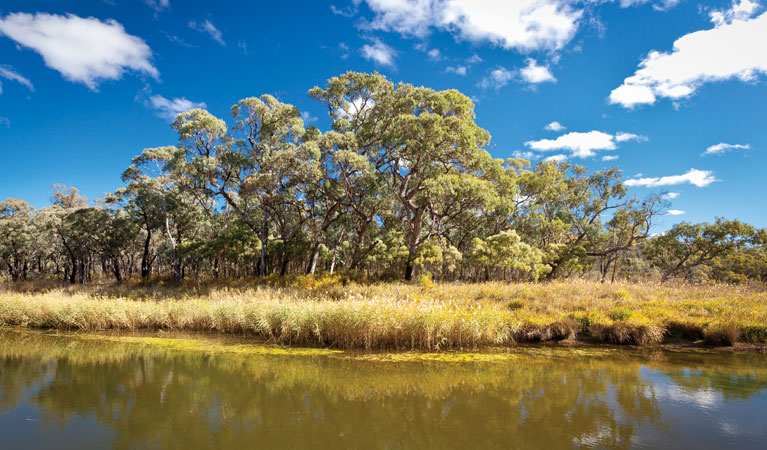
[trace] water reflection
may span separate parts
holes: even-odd
[[[580,351],[526,347],[516,350],[513,358],[492,362],[455,363],[432,361],[391,362],[332,355],[277,356],[213,352],[167,350],[157,346],[98,341],[13,331],[0,333],[0,434],[29,449],[49,446],[51,437],[75,429],[83,431],[65,435],[72,447],[155,448],[383,449],[548,448],[594,447],[599,448],[662,447],[715,447],[764,448],[767,436],[759,423],[767,409],[767,360],[766,356],[656,351],[650,353],[611,349]]]

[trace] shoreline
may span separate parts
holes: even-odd
[[[767,355],[767,344],[736,343],[730,346],[714,346],[703,342],[685,341],[667,342],[651,345],[637,345],[615,344],[588,339],[578,339],[514,344],[506,346],[489,346],[474,348],[455,348],[444,350],[411,349],[395,350],[338,349],[327,347],[282,344],[254,336],[246,336],[199,331],[185,331],[141,330],[137,331],[111,330],[91,331],[46,329],[15,326],[0,326],[0,337],[9,332],[19,337],[30,336],[69,339],[86,342],[134,345],[143,345],[175,351],[194,351],[212,354],[226,354],[230,353],[277,356],[326,356],[377,361],[403,362],[422,361],[465,362],[492,362],[531,353],[540,356],[539,351],[550,351],[587,357],[604,357],[603,352],[612,350],[640,354],[657,351],[699,354],[740,354]]]
[[[356,350],[436,350],[503,348],[523,344],[551,342],[656,346],[733,347],[758,351],[767,344],[767,292],[729,287],[664,287],[634,284],[607,285],[579,282],[540,284],[513,284],[495,283],[475,284],[448,283],[425,287],[413,284],[343,285],[311,279],[312,284],[282,286],[203,284],[178,287],[125,285],[53,288],[41,291],[19,292],[0,290],[0,327],[7,326],[68,331],[199,332],[233,336],[251,336],[281,345]]]

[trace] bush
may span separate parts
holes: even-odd
[[[609,314],[610,319],[614,321],[623,321],[629,319],[633,315],[633,311],[626,308],[614,308]]]

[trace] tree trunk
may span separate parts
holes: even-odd
[[[69,280],[70,284],[74,284],[76,283],[77,271],[77,258],[74,253],[71,253],[70,258],[71,256],[71,272],[69,276]]]
[[[313,246],[312,253],[310,259],[309,265],[307,270],[307,274],[311,275],[315,275],[315,272],[320,251],[320,244],[316,242]]]
[[[330,267],[329,272],[331,276],[335,273],[334,272],[337,256],[337,247],[335,247],[333,251]]]
[[[175,246],[171,246],[171,256],[172,268],[175,280],[179,282],[183,280],[183,276],[181,264],[177,254],[177,250]]]
[[[410,282],[413,278],[414,271],[414,267],[411,261],[409,259],[408,261],[405,270],[405,280]]]
[[[121,283],[122,281],[122,275],[118,258],[113,258],[113,273],[115,277],[117,283]]]
[[[414,212],[410,230],[410,236],[408,236],[408,257],[405,272],[405,281],[412,281],[414,273],[414,268],[413,264],[415,257],[423,218],[424,208],[419,208]]]
[[[287,271],[288,264],[289,262],[287,256],[283,256],[281,267],[280,276],[285,276]]]
[[[258,268],[259,272],[259,276],[263,277],[267,275],[266,260],[267,255],[268,235],[269,230],[268,215],[265,209],[264,212],[264,219],[261,236],[261,251]]]
[[[85,282],[85,262],[84,262],[82,257],[79,257],[77,263],[77,280],[79,284],[84,284]]]
[[[663,275],[661,279],[661,284],[664,284],[668,279],[675,271],[674,269],[669,269],[671,270],[667,270]]]
[[[150,247],[152,235],[151,230],[147,226],[147,236],[145,241],[141,264],[141,278],[144,279],[149,277],[151,272],[151,262],[149,257]]]

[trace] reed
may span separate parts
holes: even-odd
[[[422,349],[473,348],[576,338],[620,344],[651,345],[670,340],[697,340],[714,345],[730,345],[736,342],[767,343],[767,295],[762,289],[716,285],[709,286],[637,284],[605,284],[583,281],[568,281],[540,284],[510,284],[502,283],[372,284],[354,283],[342,277],[321,276],[263,280],[242,280],[174,285],[160,283],[65,287],[54,283],[0,284],[0,325],[69,330],[157,330],[199,331],[258,336],[280,343],[309,346],[317,345],[348,349]]]

